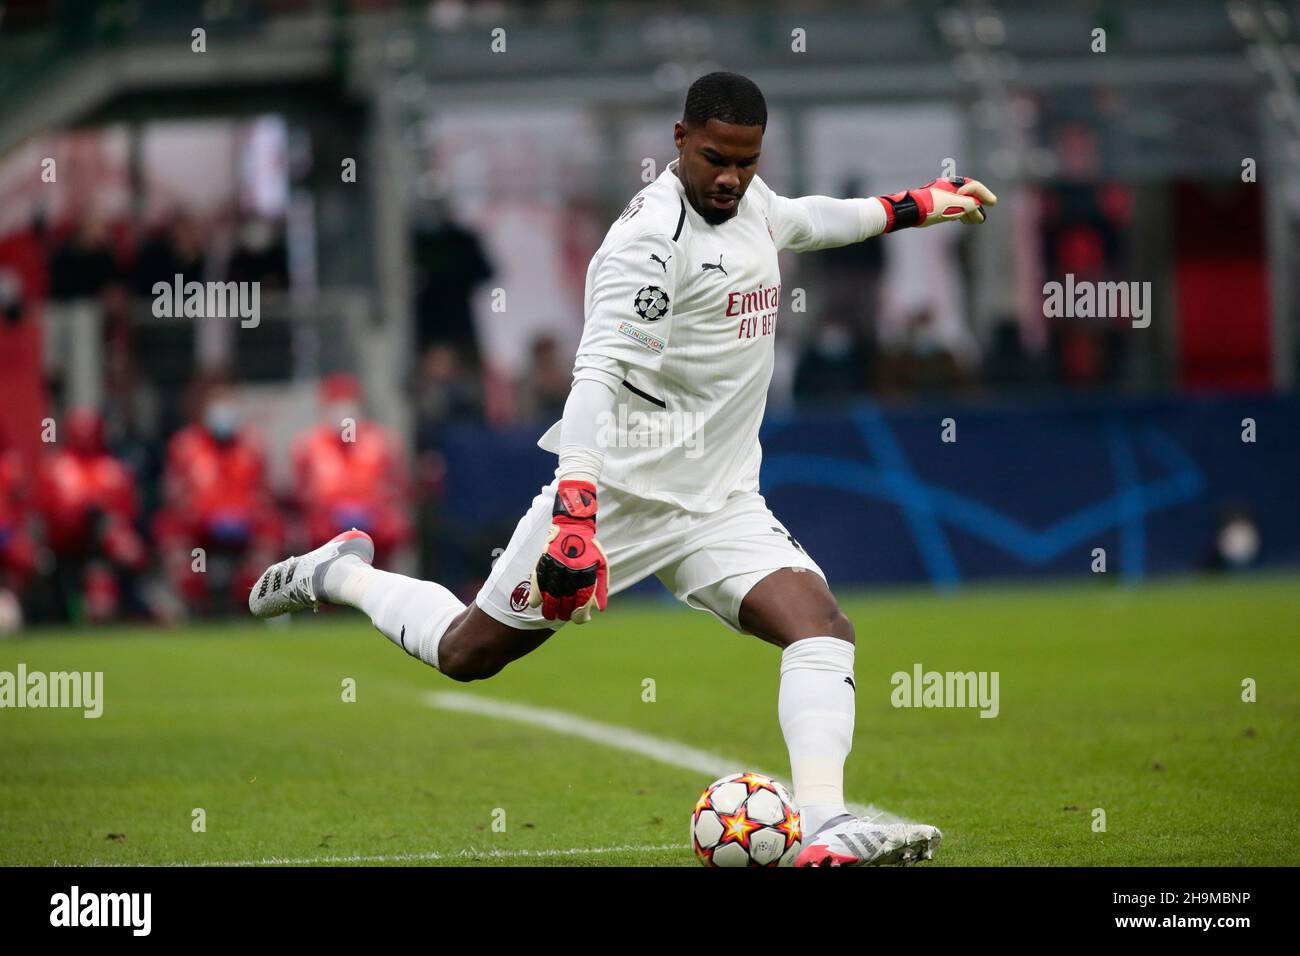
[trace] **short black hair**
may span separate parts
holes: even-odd
[[[684,108],[683,120],[687,125],[702,126],[712,119],[738,125],[767,127],[767,107],[763,95],[755,83],[743,75],[727,72],[713,72],[700,77],[689,87]]]

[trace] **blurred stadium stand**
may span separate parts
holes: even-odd
[[[754,76],[772,108],[761,175],[782,194],[879,195],[955,170],[985,179],[1003,198],[989,229],[906,236],[782,262],[786,293],[766,444],[771,503],[839,582],[869,584],[917,580],[943,585],[989,576],[1086,573],[1093,530],[1123,578],[1208,567],[1224,524],[1249,522],[1263,542],[1249,563],[1300,564],[1300,536],[1285,498],[1299,473],[1294,393],[1300,350],[1300,4],[1195,0],[1076,3],[512,3],[253,0],[13,0],[0,4],[0,331],[0,452],[11,451],[11,482],[0,489],[0,541],[45,541],[27,491],[46,452],[40,423],[86,405],[104,410],[108,441],[140,484],[142,534],[161,503],[166,442],[194,417],[194,383],[227,378],[266,450],[270,491],[290,518],[291,444],[317,417],[319,379],[339,371],[359,377],[368,414],[402,438],[411,454],[419,542],[393,560],[469,593],[551,466],[531,444],[562,398],[556,381],[578,341],[586,262],[627,198],[672,157],[671,127],[690,79],[715,67]],[[1044,317],[1042,284],[1065,275],[1152,283],[1152,325]],[[174,269],[200,281],[259,280],[260,323],[154,317],[148,289]],[[826,529],[798,510],[799,454],[817,454],[847,517]],[[138,613],[176,614],[144,575]],[[960,419],[957,445],[931,442],[948,415]],[[1259,422],[1260,445],[1239,442],[1244,417]],[[79,614],[31,599],[28,616]],[[965,502],[936,514],[938,489]],[[808,53],[791,51],[794,29],[806,31]],[[1094,29],[1106,30],[1106,53],[1092,52]],[[41,179],[44,159],[56,160],[57,179]],[[948,540],[953,513],[968,522]],[[489,46],[504,27],[507,53]]]

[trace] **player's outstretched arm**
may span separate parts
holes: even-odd
[[[955,178],[935,180],[919,188],[886,196],[840,199],[817,195],[789,198],[772,194],[770,210],[775,231],[774,238],[779,248],[799,252],[839,247],[912,226],[921,227],[954,220],[973,225],[985,221],[985,208],[996,204],[997,198],[986,186],[975,180]]]

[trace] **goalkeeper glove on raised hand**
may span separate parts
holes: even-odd
[[[960,177],[949,179],[936,179],[919,188],[886,196],[877,197],[885,208],[887,217],[886,233],[909,227],[925,227],[941,222],[957,220],[967,224],[981,224],[986,218],[984,207],[996,205],[997,197],[979,181]]]
[[[595,486],[591,482],[576,480],[561,480],[558,485],[546,548],[531,576],[529,603],[532,607],[540,606],[545,619],[587,623],[591,618],[594,606],[603,612],[607,605],[608,573],[606,557],[595,537],[597,502]]]

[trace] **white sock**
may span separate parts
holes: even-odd
[[[449,590],[438,584],[376,569],[354,555],[344,555],[327,570],[322,583],[322,594],[318,596],[332,603],[348,605],[367,613],[375,627],[407,653],[434,667],[438,667],[438,645],[450,622],[467,607]]]
[[[786,647],[782,655],[778,713],[790,757],[795,800],[801,810],[803,834],[811,835],[832,817],[846,813],[843,794],[843,767],[852,745],[855,716],[855,687],[852,681],[855,645],[831,636],[802,639]]]

